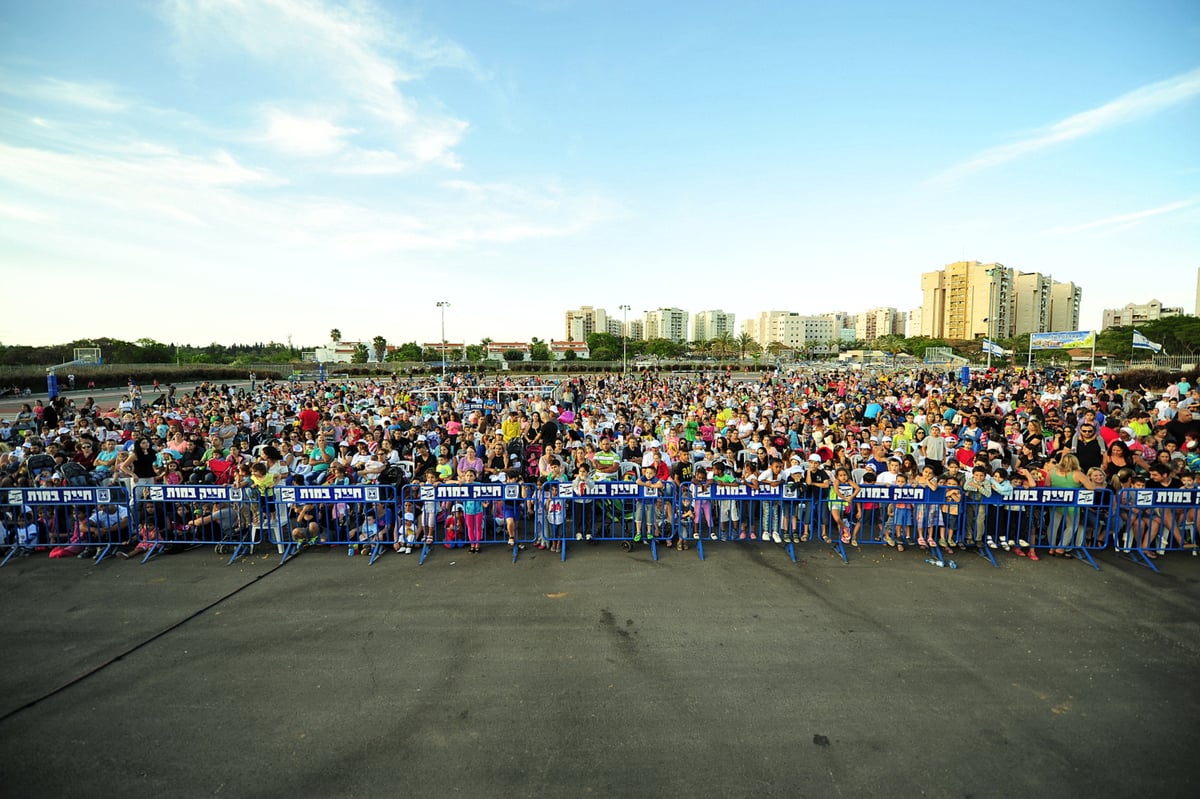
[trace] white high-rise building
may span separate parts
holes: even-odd
[[[644,338],[649,341],[658,338],[666,339],[675,343],[686,344],[688,340],[688,312],[678,308],[661,308],[646,312],[644,318]]]
[[[721,310],[700,311],[693,317],[693,324],[692,341],[708,342],[727,333],[732,337],[736,337],[735,328],[735,315]]]
[[[607,314],[603,308],[595,308],[591,306],[583,306],[577,309],[565,311],[565,338],[569,341],[586,341],[588,336],[596,332],[604,332],[608,330]]]

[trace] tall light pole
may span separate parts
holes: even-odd
[[[992,334],[995,316],[995,309],[993,297],[995,288],[996,269],[988,269],[986,273],[989,277],[988,308],[988,316],[985,320],[987,327],[987,334],[986,338],[987,346],[987,357],[986,366],[990,371],[992,354],[991,349],[994,340]]]
[[[626,344],[628,336],[627,321],[627,312],[632,308],[627,304],[623,304],[619,306],[623,313],[622,340],[622,373],[623,377],[627,372],[626,357]]]
[[[451,305],[448,301],[440,301],[435,304],[441,310],[441,343],[442,365],[442,381],[445,385],[446,375],[446,361],[447,355],[446,348],[445,325],[445,309]]]

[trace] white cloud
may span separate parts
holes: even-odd
[[[51,77],[32,80],[5,72],[0,72],[0,93],[60,105],[66,105],[101,113],[112,114],[124,112],[131,107],[131,102],[122,97],[115,87],[110,84],[96,81],[90,82],[69,81]]]
[[[325,156],[339,152],[346,147],[345,139],[358,131],[340,127],[327,119],[289,114],[277,109],[267,111],[264,132],[260,140],[269,145],[288,154],[300,156]]]
[[[1150,218],[1167,214],[1195,205],[1195,200],[1183,200],[1145,210],[1107,217],[1102,219],[1078,225],[1054,229],[1052,233],[1072,234],[1090,230],[1115,228],[1120,229],[1127,229],[1133,227]]]
[[[433,36],[417,35],[399,29],[377,6],[363,1],[344,6],[313,0],[174,0],[166,5],[166,18],[179,39],[181,57],[198,62],[218,48],[233,47],[291,78],[302,78],[310,95],[323,95],[330,102],[346,103],[357,127],[370,129],[379,145],[394,152],[399,162],[459,167],[453,152],[465,133],[467,123],[426,107],[399,89],[432,68],[451,67],[480,74],[469,54],[458,45]],[[301,144],[306,140],[329,148],[340,138],[331,131],[306,130],[296,139],[281,138],[281,143]],[[298,155],[314,154],[300,147]]]
[[[952,182],[977,172],[1003,164],[1066,142],[1094,135],[1100,132],[1162,111],[1191,99],[1200,93],[1200,69],[1196,69],[1168,79],[1141,87],[1100,106],[1065,118],[1018,141],[988,149],[938,174],[928,182],[937,183]]]

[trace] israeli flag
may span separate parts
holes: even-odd
[[[1135,329],[1133,332],[1132,347],[1139,349],[1147,349],[1157,353],[1162,351],[1162,345],[1151,341]]]
[[[991,340],[984,338],[982,345],[982,351],[986,354],[990,354],[1000,356],[1004,356],[1007,352],[999,345]]]

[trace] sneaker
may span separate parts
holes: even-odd
[[[998,548],[998,546],[996,542],[992,539],[987,539],[987,547],[994,550]]]
[[[587,541],[592,541],[593,537],[591,533],[588,533],[585,537]]]
[[[885,544],[891,547],[895,547],[895,541],[893,537],[885,532],[884,539]]]
[[[1011,550],[1011,546],[1010,542],[1006,539],[1001,539],[1000,545],[1003,550],[1007,552]]]
[[[105,550],[99,547],[94,550],[92,560],[97,561],[101,558]]]
[[[778,544],[782,543],[781,537],[778,532],[773,532],[771,535],[771,539],[773,543]]]
[[[83,548],[75,557],[78,559],[93,559],[95,552],[95,548]]]
[[[407,546],[403,549],[404,554],[411,554],[412,552],[412,548],[411,546]]]
[[[710,540],[714,541],[718,540],[718,534],[715,532],[711,532],[710,535]]]
[[[576,532],[575,537],[576,541],[583,540],[583,534],[581,533],[577,533]],[[590,540],[590,536],[588,536],[589,538]]]
[[[642,535],[640,532],[636,532],[634,537],[633,540],[635,543],[640,543],[642,539]]]
[[[1024,539],[1018,539],[1018,546],[1022,548],[1027,548],[1031,545]]]
[[[745,534],[744,532],[739,535],[739,540],[745,540],[746,538],[746,532]]]

